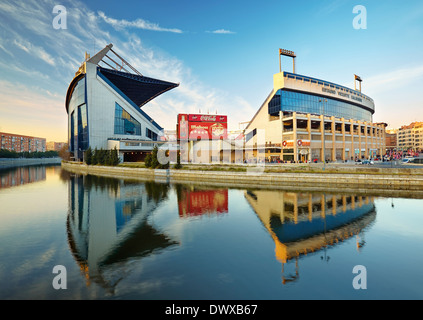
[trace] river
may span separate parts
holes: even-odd
[[[226,300],[354,299],[423,299],[423,252],[421,245],[423,238],[423,200],[411,197],[379,197],[366,194],[330,193],[284,190],[242,189],[201,185],[132,181],[69,173],[56,166],[34,166],[0,171],[0,299],[85,299]]]

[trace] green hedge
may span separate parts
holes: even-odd
[[[90,146],[85,152],[85,157],[84,157],[86,165],[106,165],[115,166],[119,164],[120,162],[119,156],[116,147],[114,149],[110,150],[99,149],[99,151],[96,147],[93,152]]]

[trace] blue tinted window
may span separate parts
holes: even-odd
[[[146,128],[146,136],[152,140],[155,141],[159,140],[158,139],[158,135],[154,132],[152,131],[148,128]]]
[[[69,140],[70,138],[69,145],[69,151],[72,152],[74,151],[74,137],[75,133],[74,124],[74,113],[76,112],[72,112],[70,117],[69,132]]]
[[[87,115],[87,111],[86,104],[82,104],[84,105],[79,106],[78,111],[78,149],[80,149],[84,152],[88,147],[88,130]]]
[[[114,132],[115,134],[136,135],[141,135],[141,124],[136,120],[117,103],[115,105],[115,119]]]

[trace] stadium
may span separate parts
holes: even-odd
[[[385,153],[385,123],[373,123],[373,116],[375,112],[375,105],[373,99],[361,92],[361,78],[354,74],[355,90],[350,88],[331,82],[295,73],[295,54],[291,51],[279,49],[279,58],[283,55],[292,57],[294,62],[293,72],[281,71],[273,76],[274,85],[272,90],[245,129],[246,141],[246,159],[260,159],[270,162],[286,161],[291,162],[326,161],[343,161],[367,158],[374,158]],[[355,87],[358,81],[360,88]]]
[[[141,108],[158,96],[178,86],[178,84],[147,77],[143,75],[112,49],[113,45],[109,44],[92,57],[86,54],[85,60],[76,73],[67,90],[65,105],[68,116],[68,135],[69,149],[72,159],[82,161],[86,150],[90,147],[94,149],[118,149],[120,161],[136,161],[143,160],[148,153],[157,145],[164,143],[161,138],[164,134],[162,127]]]

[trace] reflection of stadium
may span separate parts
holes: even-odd
[[[373,222],[376,216],[373,198],[368,196],[332,195],[305,193],[296,193],[280,191],[268,191],[263,190],[254,192],[248,191],[244,195],[268,231],[275,243],[275,256],[283,265],[292,259],[297,259],[302,256],[313,253],[357,236],[357,248],[360,249],[364,244],[359,235],[363,229]]]
[[[82,176],[72,175],[69,181],[69,208],[67,228],[69,245],[72,252],[87,280],[87,286],[92,280],[111,291],[125,274],[121,274],[122,269],[129,271],[133,259],[140,259],[177,243],[170,239],[148,223],[147,218],[155,209],[159,201],[166,197],[168,186],[150,183],[140,184],[129,184],[120,180],[90,176]],[[117,267],[118,272],[114,272],[116,263]]]

